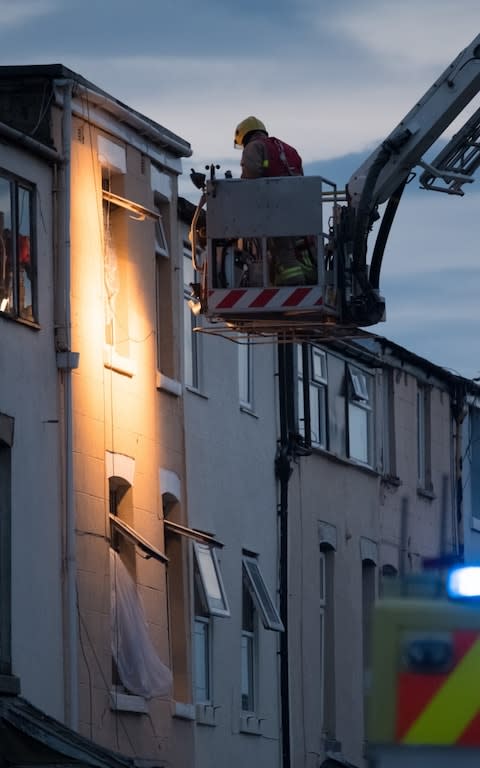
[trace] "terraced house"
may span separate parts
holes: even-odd
[[[194,207],[177,195],[183,159],[192,155],[189,143],[62,66],[0,67],[0,761],[6,765],[80,765],[106,768],[214,765],[311,768],[364,762],[364,698],[368,688],[370,608],[390,578],[420,568],[441,549],[460,558],[475,559],[480,549],[479,388],[378,336],[361,343],[258,344],[255,338],[227,338],[190,312],[190,283],[195,282],[188,232]]]

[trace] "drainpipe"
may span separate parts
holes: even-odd
[[[278,513],[279,517],[279,573],[280,615],[285,630],[280,636],[280,680],[281,702],[282,750],[282,768],[291,768],[290,721],[289,664],[288,621],[288,491],[289,479],[292,473],[290,435],[291,435],[290,423],[293,401],[292,373],[293,369],[293,344],[278,344],[279,398],[280,439],[275,460],[276,475],[279,482],[280,494]]]
[[[465,388],[462,384],[458,383],[455,387],[453,394],[453,418],[455,426],[454,449],[454,521],[456,540],[456,553],[463,561],[464,557],[465,539],[464,533],[465,523],[463,516],[463,459],[462,442],[463,424],[466,414],[466,406],[465,402],[466,394]]]
[[[64,550],[63,579],[64,665],[65,715],[66,723],[74,730],[78,730],[78,628],[76,582],[75,513],[73,476],[73,452],[72,369],[78,367],[78,355],[71,351],[71,257],[70,248],[71,162],[72,100],[73,83],[69,80],[55,82],[64,92],[62,119],[62,148],[64,161],[60,170],[60,186],[57,203],[58,240],[57,245],[57,302],[56,333],[57,367],[60,371],[63,385],[64,467]]]

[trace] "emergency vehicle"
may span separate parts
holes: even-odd
[[[480,698],[479,694],[480,654],[480,567],[476,565],[457,565],[445,573],[433,575],[425,572],[407,577],[397,583],[396,592],[379,600],[374,608],[371,683],[368,695],[368,758],[371,768],[424,768],[428,766],[443,768],[478,766],[480,758]]]
[[[423,189],[461,196],[480,164],[480,108],[475,111],[434,160],[427,162],[425,154],[480,91],[480,38],[479,34],[457,57],[397,126],[352,175],[344,189],[339,189],[335,183],[320,176],[290,176],[249,180],[217,177],[218,166],[211,165],[207,174],[192,173],[202,193],[191,227],[192,260],[198,279],[192,286],[191,308],[193,312],[206,318],[202,330],[222,334],[243,334],[295,341],[362,334],[363,330],[385,319],[385,302],[380,293],[380,273],[387,240],[405,186],[413,178],[413,169],[420,167],[419,182]],[[316,266],[316,272],[308,285],[275,285],[274,255],[284,243],[307,253]],[[373,247],[368,255],[367,243],[374,227],[377,231]]]

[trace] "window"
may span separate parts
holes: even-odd
[[[145,612],[134,580],[119,554],[111,547],[110,554],[112,642],[113,668],[112,680],[116,694],[124,692],[148,699],[159,696],[165,696],[170,692],[172,681],[171,671],[161,661],[150,638]]]
[[[187,646],[185,639],[187,633],[185,604],[187,597],[185,586],[187,579],[186,566],[188,559],[184,548],[187,544],[193,548],[193,637],[194,699],[197,704],[208,704],[212,701],[213,617],[229,617],[230,613],[215,548],[222,548],[223,544],[210,535],[187,527],[173,520],[172,516],[178,516],[180,511],[177,499],[168,493],[163,493],[164,523],[169,560],[168,577],[169,623],[174,671],[175,698],[184,701],[190,700],[190,681],[186,672],[190,666],[186,656]]]
[[[106,293],[106,313],[105,340],[108,345],[114,348],[117,353],[125,357],[129,357],[128,306],[128,252],[126,246],[128,242],[127,223],[127,214],[126,209],[114,203],[109,197],[104,197],[103,202],[104,248],[104,278]],[[110,167],[103,167],[102,172],[102,188],[104,192],[122,195],[124,191],[124,174],[115,173]]]
[[[392,370],[384,370],[382,379],[383,383],[382,393],[383,395],[383,408],[382,431],[383,435],[382,444],[382,468],[383,474],[392,477],[396,476],[396,457],[395,434],[394,398],[393,375]]]
[[[168,559],[134,530],[133,523],[133,510],[132,485],[135,460],[119,454],[107,454],[107,462],[114,471],[119,471],[117,465],[123,464],[130,479],[115,475],[108,475],[111,530],[110,565],[111,593],[111,618],[112,682],[114,690],[114,707],[119,708],[118,695],[127,694],[148,698],[165,695],[170,692],[172,681],[171,672],[160,659],[150,638],[144,608],[136,585],[136,552],[139,548],[145,556],[164,563]]]
[[[431,480],[430,429],[430,389],[425,386],[418,385],[417,390],[417,480],[419,488],[425,490],[431,490],[432,486]]]
[[[258,651],[257,647],[258,637],[258,617],[260,617],[265,628],[270,630],[283,631],[284,627],[259,567],[257,558],[252,555],[243,554],[242,603],[241,667],[241,707],[243,711],[254,712],[257,704],[257,665]]]
[[[381,597],[386,597],[396,595],[396,586],[398,574],[397,568],[391,564],[385,564],[381,567],[380,574],[379,593]]]
[[[0,497],[0,675],[11,675],[11,665],[12,661],[11,656],[11,519],[12,511],[11,507],[12,487],[11,447],[13,436],[13,419],[0,413],[0,486],[1,490]]]
[[[0,314],[33,322],[37,320],[37,300],[36,255],[33,223],[35,219],[34,206],[34,191],[33,186],[14,177],[2,175],[0,179]]]
[[[210,614],[201,595],[199,587],[199,578],[198,568],[196,566],[194,576],[194,678],[195,682],[194,689],[196,703],[209,703],[211,700],[211,675],[212,623]]]
[[[238,345],[239,396],[240,406],[253,411],[253,346],[250,340],[245,341],[241,341]]]
[[[257,609],[262,619],[263,624],[266,629],[280,631],[284,629],[282,622],[262,575],[256,558],[249,556],[243,556],[243,562],[244,582],[251,595]]]
[[[256,660],[257,656],[256,651],[256,640],[257,620],[255,606],[249,589],[244,581],[242,587],[242,624],[241,647],[241,710],[249,712],[254,712],[256,703]]]
[[[468,442],[465,448],[464,453],[463,464],[466,481],[465,495],[470,493],[472,516],[477,527],[480,520],[480,409],[472,405],[469,409],[468,430],[467,434]]]
[[[307,344],[297,346],[297,432],[304,439],[306,447],[327,447],[327,358],[325,352]]]
[[[198,583],[205,606],[211,616],[229,616],[230,613],[216,554],[213,548],[207,544],[194,541],[193,544],[196,563],[198,571]]]
[[[334,610],[335,606],[334,575],[336,536],[336,529],[327,523],[320,523],[319,579],[318,606],[319,618],[318,665],[319,669],[318,694],[319,719],[323,732],[327,738],[336,738],[336,677],[335,673],[336,661],[335,626]]]
[[[374,562],[369,559],[362,559],[362,628],[363,662],[364,705],[364,728],[366,728],[367,698],[369,693],[370,685],[372,632],[373,610],[375,599],[375,589],[376,567]]]
[[[120,477],[112,476],[109,479],[109,510],[112,521],[111,526],[111,547],[120,554],[124,563],[129,569],[134,580],[136,573],[135,550],[135,542],[132,537],[123,534],[123,524],[133,531],[133,510],[132,487],[127,481]],[[116,519],[118,519],[118,525],[114,524]]]
[[[170,256],[169,246],[166,233],[166,225],[168,221],[168,203],[164,202],[159,194],[155,192],[154,197],[154,206],[156,211],[159,215],[155,222],[155,251],[156,255],[165,258],[169,258]]]
[[[194,330],[196,326],[196,318],[191,310],[188,302],[191,300],[191,284],[196,281],[195,273],[192,262],[190,250],[187,243],[184,243],[183,259],[184,269],[184,376],[185,384],[195,389],[199,389],[200,384],[199,365],[200,337]]]
[[[321,550],[319,560],[319,602],[318,606],[319,610],[319,662],[320,682],[319,686],[320,702],[320,722],[322,722],[324,709],[326,660],[325,655],[325,630],[327,605],[326,586],[326,559],[325,552]]]
[[[183,702],[189,702],[192,696],[191,685],[191,650],[185,639],[190,636],[191,626],[189,596],[190,592],[189,565],[189,558],[190,542],[184,537],[165,527],[165,550],[169,560],[167,568],[167,587],[168,623],[170,654],[173,672],[173,696],[176,701]],[[175,483],[171,483],[172,490],[162,493],[162,501],[164,521],[166,517],[181,517],[180,488],[173,490]],[[165,487],[170,487],[165,482]],[[175,475],[174,480],[178,479]]]
[[[151,184],[155,212],[159,215],[155,225],[154,242],[156,265],[157,338],[157,367],[160,372],[169,379],[176,380],[178,375],[176,357],[178,344],[175,343],[176,334],[174,328],[174,298],[176,294],[176,286],[177,266],[174,262],[176,254],[172,252],[172,210],[171,205],[173,194],[173,178],[162,169],[151,164]]]
[[[348,457],[367,465],[371,465],[373,452],[372,399],[373,381],[372,376],[353,366],[348,364],[347,390],[348,394]]]

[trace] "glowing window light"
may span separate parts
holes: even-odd
[[[447,593],[449,597],[454,599],[467,598],[480,598],[480,566],[461,566],[450,571],[447,578]]]

